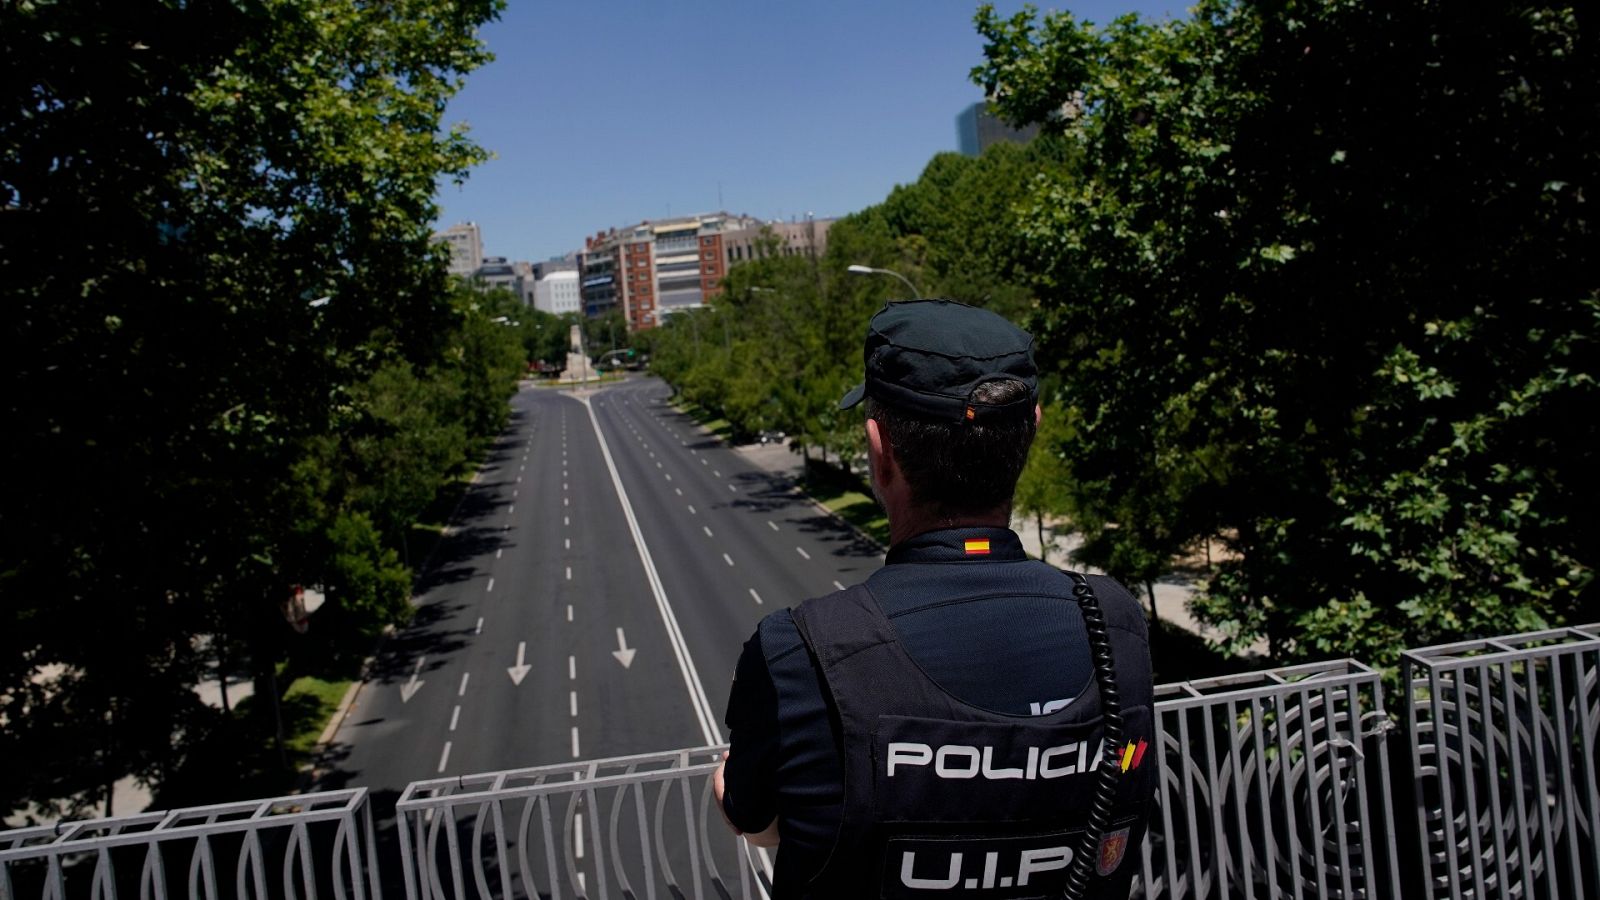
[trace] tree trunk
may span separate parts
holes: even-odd
[[[1153,582],[1147,580],[1145,583],[1149,599],[1151,618],[1152,624],[1159,623],[1159,618],[1157,613],[1156,600],[1153,588]]]
[[[1038,535],[1040,543],[1040,561],[1048,563],[1048,556],[1043,519],[1042,509],[1036,512],[1036,523]]]

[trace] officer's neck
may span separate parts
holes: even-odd
[[[958,528],[986,527],[1007,528],[1010,523],[1010,511],[1004,507],[985,514],[952,516],[907,503],[896,509],[896,504],[889,504],[890,547],[897,546],[906,540],[931,531]]]

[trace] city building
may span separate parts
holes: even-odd
[[[483,259],[480,265],[472,274],[473,279],[486,288],[500,288],[510,292],[526,305],[533,303],[533,289],[535,282],[531,264],[524,261],[509,261],[504,257],[489,257]]]
[[[483,258],[483,247],[481,231],[477,224],[471,221],[454,225],[433,235],[435,239],[448,245],[450,255],[449,270],[450,274],[462,277],[472,277],[479,267]]]
[[[998,118],[989,110],[987,102],[982,101],[974,103],[956,117],[956,126],[959,152],[965,155],[975,157],[980,155],[985,148],[999,142],[1026,143],[1038,135],[1038,126],[1033,124],[1021,129],[1013,128]]]
[[[558,315],[583,312],[583,304],[579,285],[580,275],[575,267],[548,272],[534,281],[533,298],[533,307],[540,311]]]
[[[820,257],[825,253],[828,230],[835,219],[818,219],[808,216],[805,221],[795,222],[772,221],[756,222],[746,219],[743,227],[724,232],[722,242],[726,265],[730,266],[759,257],[768,252],[778,255],[791,256],[796,255]]]
[[[723,235],[758,225],[755,220],[722,212],[653,222],[647,220],[631,226],[606,230],[586,238],[580,261],[582,300],[585,314],[592,317],[614,310],[622,312],[631,331],[654,327],[671,311],[697,307],[719,292],[728,264]]]

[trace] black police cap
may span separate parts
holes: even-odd
[[[1030,335],[997,314],[951,300],[935,299],[889,303],[870,320],[864,348],[865,380],[841,400],[839,409],[849,409],[867,397],[905,411],[939,420],[959,422],[994,420],[1031,414],[1037,401],[1038,379]],[[973,394],[981,384],[998,380],[1017,380],[1028,386],[1027,396],[1006,404],[987,404],[974,401]]]

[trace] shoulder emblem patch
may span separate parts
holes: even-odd
[[[1096,862],[1096,873],[1101,877],[1108,876],[1117,870],[1123,860],[1127,846],[1130,829],[1125,828],[1103,834],[1099,844]]]

